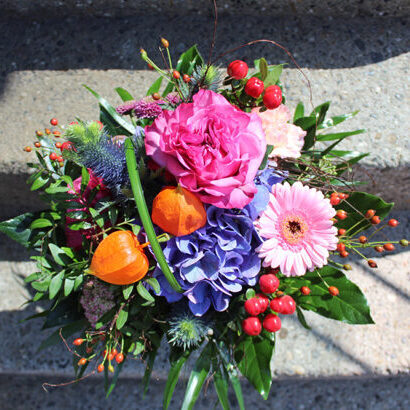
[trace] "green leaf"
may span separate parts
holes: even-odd
[[[92,89],[85,85],[83,85],[86,89],[92,93],[98,100],[99,104],[103,107],[110,119],[119,125],[123,128],[131,135],[133,135],[135,131],[135,127],[131,124],[123,119],[108,102]]]
[[[30,189],[32,191],[38,190],[39,189],[46,185],[48,183],[49,179],[48,177],[43,177],[41,174],[33,183]]]
[[[116,365],[114,374],[111,380],[111,382],[106,390],[106,398],[108,398],[114,389],[120,373],[125,362],[125,360],[119,364]]]
[[[160,293],[160,286],[158,280],[155,278],[150,278],[143,280],[148,284],[149,284],[156,294]]]
[[[146,96],[151,95],[155,93],[159,92],[160,88],[162,83],[163,77],[159,77],[150,87],[148,90]]]
[[[209,373],[211,364],[212,352],[212,346],[209,342],[202,351],[194,366],[194,368],[191,372],[184,398],[181,410],[192,410],[198,397],[201,389]]]
[[[262,57],[259,61],[259,69],[261,77],[261,79],[263,82],[266,78],[268,74],[268,65],[265,59],[263,58]]]
[[[214,385],[221,405],[223,409],[224,410],[229,410],[230,408],[228,397],[228,381],[226,375],[222,373],[221,369],[217,369],[214,375]]]
[[[139,282],[137,286],[137,291],[141,297],[149,302],[155,302],[155,300],[154,298],[145,287],[144,287],[142,282]]]
[[[118,94],[122,100],[122,101],[127,102],[125,101],[130,101],[134,99],[130,93],[128,91],[121,87],[116,87],[115,90]]]
[[[270,365],[274,352],[274,343],[266,339],[263,339],[247,336],[236,346],[235,353],[235,357],[238,367],[241,372],[251,383],[262,396],[266,400],[268,396],[272,382],[273,374],[272,375]]]
[[[64,282],[64,296],[69,296],[73,290],[75,281],[74,279],[66,278]]]
[[[164,392],[163,405],[164,410],[168,409],[171,400],[173,395],[174,390],[178,380],[180,372],[183,366],[187,360],[191,352],[187,350],[182,353],[182,355],[176,359],[172,361],[170,370],[169,371],[167,380]]]
[[[149,383],[154,365],[154,364],[158,349],[158,346],[153,348],[148,354],[148,358],[145,372],[142,380],[143,386],[143,395],[144,397],[147,391],[148,391]]]
[[[283,66],[282,64],[274,66],[272,68],[269,67],[269,70],[265,80],[264,81],[265,88],[269,86],[274,85],[278,82],[281,75],[282,74]]]
[[[116,321],[116,328],[119,330],[123,327],[126,322],[128,318],[128,308],[126,307],[124,307],[120,312]]]
[[[82,167],[81,172],[81,193],[82,195],[85,191],[88,185],[90,179],[90,175],[87,169],[88,168]]]
[[[84,276],[82,273],[81,275],[77,276],[74,283],[74,291],[78,290],[78,289],[82,283],[83,282]]]
[[[304,115],[304,106],[302,102],[299,102],[295,110],[294,116],[293,118],[293,122],[296,122],[298,119],[303,117]]]
[[[363,129],[353,131],[336,133],[323,134],[317,135],[317,141],[325,141],[340,140],[340,141],[346,138],[347,137],[364,133],[367,130]]]
[[[338,228],[348,229],[357,223],[358,225],[354,228],[354,232],[358,233],[372,226],[369,221],[363,217],[368,209],[374,209],[382,221],[387,216],[393,207],[394,203],[387,203],[377,196],[363,192],[352,192],[347,199],[341,202],[337,207],[337,209],[342,209],[346,211],[348,216],[345,220],[339,220],[336,224]]]
[[[228,374],[229,379],[233,388],[235,395],[237,399],[240,410],[245,410],[245,406],[244,401],[242,390],[239,377],[238,377],[236,369],[232,369],[234,370],[226,370]]]
[[[248,288],[246,292],[246,299],[250,299],[254,297],[255,297],[255,290],[252,288]]]
[[[337,125],[343,122],[344,121],[354,117],[359,111],[354,111],[354,112],[338,116],[330,117],[332,118],[328,119],[321,124],[318,128],[319,129],[324,129],[332,127]]]
[[[104,228],[104,218],[100,213],[100,212],[95,209],[90,207],[89,210],[92,217],[96,224],[102,229]]]
[[[72,262],[72,259],[68,256],[64,250],[60,248],[56,245],[52,243],[48,245],[53,258],[55,262],[61,266],[65,266]]]
[[[41,228],[53,226],[53,224],[50,220],[43,218],[39,218],[32,222],[30,226],[30,229],[34,230],[35,229],[41,229]]]
[[[263,170],[266,166],[268,159],[269,155],[272,151],[274,147],[273,146],[268,144],[266,147],[266,149],[264,157],[259,168],[261,170]]]
[[[0,223],[0,232],[2,232],[18,243],[26,247],[30,247],[30,237],[32,232],[30,228],[31,223],[40,215],[37,213],[26,213]]]
[[[326,102],[322,104],[321,104],[314,109],[311,113],[310,116],[316,118],[317,120],[317,126],[319,127],[324,121],[325,117],[330,105],[330,102]]]
[[[35,281],[31,283],[32,288],[40,292],[46,292],[49,288],[50,283],[51,279],[50,278],[46,278],[46,279],[39,281]]]
[[[64,273],[65,272],[61,271],[51,279],[49,287],[49,298],[50,300],[54,298],[57,294],[61,288],[63,283]]]
[[[369,307],[366,298],[358,287],[352,282],[339,270],[330,266],[326,266],[317,271],[307,272],[305,276],[280,279],[283,283],[296,289],[300,289],[303,286],[308,286],[311,290],[310,295],[303,295],[298,291],[292,295],[300,308],[313,311],[323,316],[336,320],[351,324],[369,324],[374,323],[371,317]],[[336,286],[340,292],[338,296],[329,295],[328,286]],[[326,285],[323,281],[326,281]]]
[[[131,284],[127,286],[123,286],[123,296],[126,301],[130,296],[134,288],[134,284]]]
[[[309,330],[311,330],[311,328],[307,323],[305,318],[303,312],[297,304],[296,309],[297,316],[299,321],[303,327]]]

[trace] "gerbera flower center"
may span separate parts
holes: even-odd
[[[281,228],[282,234],[284,238],[288,243],[293,245],[298,243],[301,239],[302,240],[308,230],[308,226],[304,219],[297,215],[287,215],[281,223]]]

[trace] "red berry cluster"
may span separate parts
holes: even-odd
[[[278,108],[282,101],[282,91],[280,87],[276,85],[272,85],[265,88],[264,82],[260,79],[256,77],[250,77],[246,82],[244,90],[246,94],[256,99],[260,97],[263,92],[263,103],[267,109],[273,109]],[[239,60],[235,60],[230,63],[227,70],[229,76],[234,79],[239,80],[246,78],[248,71],[248,65],[243,61]]]
[[[279,296],[277,295],[271,299],[266,295],[273,295],[277,290],[280,283],[275,274],[271,273],[260,276],[259,283],[260,288],[263,293],[256,294],[255,297],[246,300],[244,307],[246,312],[251,316],[243,320],[242,325],[243,330],[247,335],[256,336],[260,334],[262,330],[262,327],[269,332],[276,332],[280,330],[281,326],[281,320],[277,314],[293,314],[296,309],[296,304],[293,298],[288,295]],[[262,322],[258,316],[266,313],[269,306],[271,311],[265,315]]]

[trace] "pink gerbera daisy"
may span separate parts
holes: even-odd
[[[296,182],[291,187],[288,182],[273,185],[268,205],[257,223],[260,236],[266,240],[257,249],[260,258],[264,259],[263,266],[275,268],[280,267],[281,272],[287,276],[300,276],[305,274],[307,270],[312,271],[318,267],[322,267],[326,264],[329,254],[329,250],[335,250],[338,241],[337,236],[337,230],[331,219],[335,214],[335,210],[321,192],[307,186],[303,186],[301,182]]]

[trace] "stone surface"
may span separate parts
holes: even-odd
[[[212,4],[209,0],[153,0],[149,1],[135,0],[131,2],[126,0],[67,0],[63,1],[57,0],[21,0],[17,2],[10,0],[1,0],[0,9],[7,13],[17,13],[24,16],[31,15],[70,15],[75,14],[79,15],[118,16],[138,15],[152,13],[164,13],[172,15],[177,15],[190,13],[201,14],[211,14]],[[301,15],[344,15],[349,17],[359,15],[384,16],[401,16],[410,14],[410,4],[405,0],[392,0],[388,1],[378,0],[346,0],[342,2],[338,0],[329,0],[323,1],[311,0],[216,0],[220,14],[247,14],[290,15],[294,14]]]

